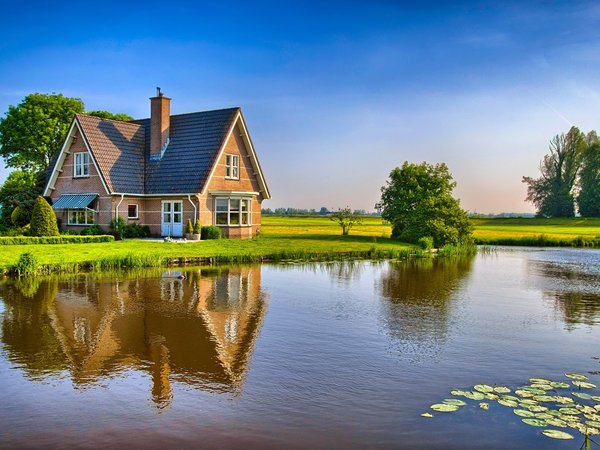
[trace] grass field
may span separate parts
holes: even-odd
[[[179,260],[188,260],[191,264],[209,261],[216,263],[259,261],[263,259],[279,260],[284,259],[323,259],[345,257],[382,257],[407,255],[414,247],[390,239],[391,228],[378,217],[367,217],[362,224],[352,229],[350,236],[341,236],[340,226],[325,217],[264,217],[260,237],[249,240],[236,240],[230,239],[182,243],[167,243],[160,241],[147,241],[131,240],[106,243],[39,245],[12,245],[0,246],[0,270],[5,271],[14,265],[22,253],[31,252],[36,256],[39,264],[52,267],[56,270],[69,272],[79,268],[108,269],[129,266],[158,266]],[[583,245],[587,242],[597,242],[596,246],[600,245],[600,219],[473,219],[476,241],[481,244],[522,245]]]

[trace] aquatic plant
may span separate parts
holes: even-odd
[[[19,277],[23,276],[34,275],[37,273],[39,264],[37,258],[34,253],[29,252],[25,252],[20,255],[18,260],[14,268]]]
[[[479,409],[488,410],[492,402],[512,410],[513,414],[519,416],[524,424],[534,427],[544,428],[540,434],[553,439],[574,439],[573,435],[561,429],[569,429],[577,431],[585,436],[584,446],[589,449],[592,442],[600,446],[591,436],[600,434],[600,395],[594,395],[597,386],[589,381],[587,376],[576,373],[565,373],[566,381],[556,381],[545,378],[529,378],[529,384],[515,388],[496,385],[478,384],[467,390],[454,389],[449,393],[454,397],[460,397],[479,402]],[[461,408],[468,406],[467,402],[459,398],[450,398],[434,404],[430,408],[435,412],[444,413],[457,411]],[[420,415],[427,418],[435,417],[430,411]],[[480,402],[484,400],[491,402]]]

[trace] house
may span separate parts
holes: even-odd
[[[151,118],[131,122],[115,121],[82,114],[75,116],[65,141],[58,155],[43,194],[51,202],[63,229],[80,230],[95,223],[107,231],[111,221],[120,216],[128,222],[149,226],[153,235],[178,237],[183,235],[187,219],[199,220],[202,225],[217,225],[225,237],[250,238],[260,230],[262,201],[271,197],[240,108],[233,108],[176,115],[170,115],[170,99],[162,94],[158,87],[156,96],[150,99]]]

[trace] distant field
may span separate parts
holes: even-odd
[[[478,243],[491,244],[516,244],[539,240],[541,236],[550,243],[554,242],[563,245],[571,245],[577,240],[600,240],[600,219],[571,218],[567,219],[526,219],[508,218],[506,219],[472,219],[475,228],[474,235]]]

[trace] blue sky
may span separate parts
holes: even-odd
[[[124,112],[137,118],[149,116],[149,99],[158,85],[172,100],[172,114],[241,105],[274,198],[263,206],[374,208],[391,169],[407,161],[447,162],[458,186],[455,192],[466,209],[480,212],[533,211],[526,202],[522,175],[538,176],[538,165],[552,136],[574,125],[586,131],[600,127],[600,4],[589,2],[432,2],[418,8],[411,2],[380,1],[358,2],[93,2],[19,2],[0,0],[3,19],[3,38],[0,42],[0,113],[32,92],[55,92],[83,99],[87,108]]]

